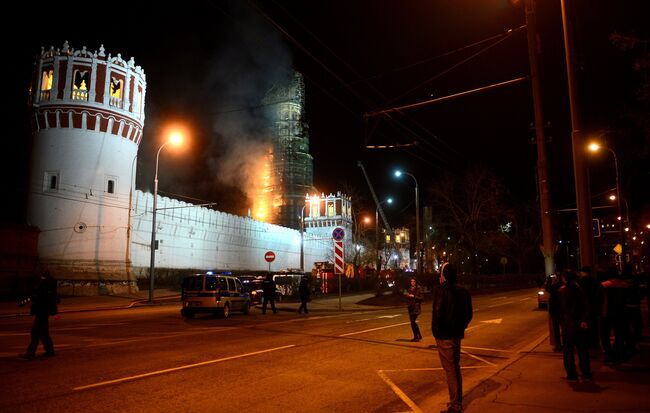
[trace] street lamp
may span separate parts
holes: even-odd
[[[170,135],[168,140],[160,146],[157,152],[154,181],[153,206],[152,211],[152,227],[151,242],[150,265],[150,278],[149,299],[149,303],[153,305],[155,278],[155,260],[156,238],[156,223],[157,201],[158,179],[158,174],[159,156],[163,148],[169,144],[174,146],[178,146],[183,142],[183,137],[180,132],[174,131]]]
[[[625,236],[622,217],[621,202],[619,180],[619,174],[617,158],[616,154],[611,148],[601,145],[597,143],[593,142],[588,147],[589,151],[596,152],[601,149],[605,149],[609,151],[613,156],[615,168],[615,173],[616,195],[617,206],[620,237],[621,247],[621,258],[619,263],[619,267],[622,272],[624,263],[625,255]]]
[[[375,238],[376,260],[376,269],[378,273],[381,269],[381,257],[379,249],[379,217],[378,212],[381,204],[385,203],[392,204],[393,201],[392,198],[387,198],[386,200],[380,201],[376,208],[375,223]]]
[[[415,203],[416,231],[416,248],[417,268],[417,272],[420,273],[421,271],[420,246],[420,236],[419,213],[419,206],[418,185],[417,180],[414,175],[410,173],[398,170],[394,172],[396,177],[400,177],[402,174],[410,176],[413,180],[415,184]]]

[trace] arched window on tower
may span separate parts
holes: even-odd
[[[122,108],[123,102],[123,85],[124,81],[115,77],[111,77],[110,86],[110,105],[115,107]]]
[[[88,88],[90,75],[89,77],[89,71],[75,70],[73,80],[72,100],[88,100]]]
[[[41,85],[40,96],[40,100],[50,100],[50,92],[52,88],[53,78],[53,70],[49,69],[45,69],[42,73]]]

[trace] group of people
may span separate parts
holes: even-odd
[[[549,292],[549,315],[551,320],[554,351],[562,352],[567,381],[576,381],[578,376],[574,358],[574,351],[578,353],[579,365],[583,380],[590,380],[592,376],[590,367],[589,348],[602,348],[605,363],[618,363],[635,351],[637,341],[641,336],[641,316],[640,311],[641,291],[636,284],[629,266],[620,273],[616,267],[610,269],[597,280],[589,267],[583,267],[577,274],[572,270],[564,270],[559,276],[550,276],[544,288]],[[613,333],[613,344],[611,338]]]
[[[274,314],[277,314],[277,310],[275,304],[276,284],[270,272],[262,284],[263,295],[262,314],[266,314],[267,307],[269,303]],[[305,314],[309,313],[307,306],[307,304],[310,300],[310,292],[309,279],[307,275],[303,275],[300,280],[298,290],[301,303],[298,309],[298,313],[300,314],[304,311]]]

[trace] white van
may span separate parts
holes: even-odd
[[[251,306],[251,302],[249,293],[245,292],[241,282],[235,277],[208,272],[204,274],[193,274],[184,278],[182,284],[182,303],[181,316],[191,318],[197,313],[213,313],[224,318],[228,318],[231,311],[240,311],[244,314],[248,314]]]

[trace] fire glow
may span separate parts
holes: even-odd
[[[253,174],[254,179],[252,184],[254,188],[251,195],[253,202],[252,214],[254,219],[259,221],[268,222],[271,217],[271,207],[272,173],[271,169],[272,159],[272,153],[270,149],[256,161]]]

